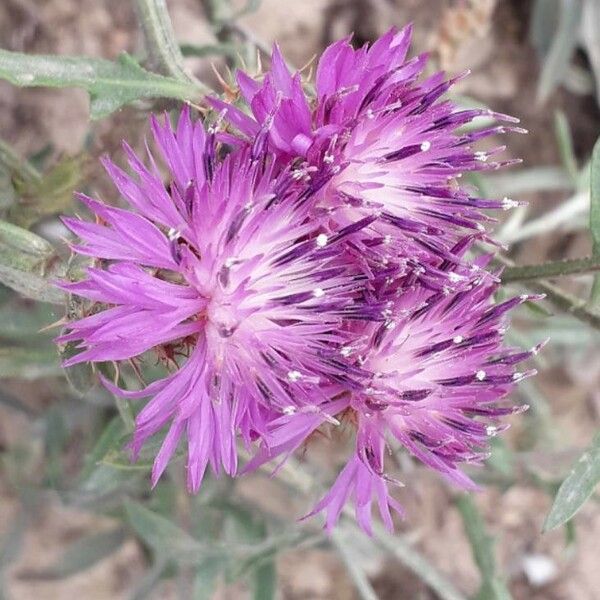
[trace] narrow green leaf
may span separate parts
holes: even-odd
[[[127,500],[125,506],[127,521],[144,542],[157,554],[171,558],[178,561],[198,562],[198,558],[206,558],[201,554],[208,554],[207,548],[170,520],[150,510],[138,502]]]
[[[17,182],[16,190],[19,195],[19,199],[11,208],[8,213],[9,220],[19,226],[28,228],[43,218],[52,215],[66,212],[72,203],[73,193],[81,181],[82,173],[82,157],[75,157],[62,160],[41,177],[37,182]]]
[[[253,575],[253,580],[254,584],[253,589],[253,596],[254,600],[274,600],[277,589],[277,572],[275,560],[270,560],[265,562],[256,569]]]
[[[141,99],[156,98],[172,98],[182,100],[192,100],[203,92],[196,85],[173,78],[152,73],[144,69],[129,54],[122,54],[116,62],[102,59],[45,55],[29,55],[0,49],[0,78],[20,87],[77,87],[85,89],[90,95],[91,103],[91,119],[98,119],[106,116],[127,104]]]
[[[19,377],[28,380],[34,380],[44,377],[60,375],[61,371],[57,354],[52,346],[41,345],[40,347],[26,347],[8,346],[0,347],[0,378],[11,377]]]
[[[590,164],[590,217],[589,224],[593,242],[593,255],[600,258],[600,137],[594,147]],[[600,275],[597,275],[594,280],[589,304],[593,308],[600,307]]]
[[[30,183],[38,182],[41,178],[39,171],[28,161],[21,158],[16,152],[7,142],[0,140],[0,162],[8,171],[11,177],[16,176],[19,180]]]
[[[188,44],[182,44],[180,47],[183,56],[188,57],[193,57],[204,58],[214,56],[227,56],[231,58],[236,58],[240,50],[233,44],[221,43],[219,44],[208,44],[204,45]]]
[[[49,242],[37,235],[13,224],[4,221],[0,221],[0,254],[3,263],[16,268],[31,269],[39,265],[49,258],[54,254],[54,248]]]
[[[539,58],[543,59],[550,49],[558,24],[558,19],[560,12],[560,0],[534,0],[530,21],[529,34],[530,40],[533,46],[537,50]]]
[[[213,600],[219,577],[223,570],[224,564],[220,558],[212,558],[202,562],[196,569],[194,579],[192,600]]]
[[[598,25],[600,22],[600,2],[597,0],[585,0],[582,20],[581,39],[585,48],[589,62],[593,71],[595,82],[597,103],[600,103],[600,29]]]
[[[575,515],[594,491],[600,480],[600,433],[595,436],[591,445],[581,456],[575,464],[567,478],[562,483],[555,498],[553,505],[544,523],[543,531],[548,531],[565,523]]]
[[[121,450],[123,440],[125,433],[122,421],[119,417],[114,417],[105,427],[92,450],[86,458],[86,464],[82,473],[82,478],[87,478],[91,473],[99,462],[112,450]]]
[[[470,543],[473,556],[481,574],[481,585],[477,598],[481,600],[511,600],[511,595],[503,580],[496,573],[493,539],[486,531],[484,521],[471,498],[466,494],[459,497],[456,503],[463,519],[464,526]]]
[[[559,24],[551,45],[544,60],[537,90],[538,102],[543,103],[547,100],[552,92],[565,76],[577,43],[579,29],[581,24],[582,0],[561,0]]]
[[[450,581],[442,574],[419,552],[403,539],[399,536],[395,536],[390,534],[380,525],[376,523],[374,526],[374,533],[373,538],[376,543],[386,550],[413,572],[437,594],[441,600],[466,600],[466,597],[458,591]]]
[[[22,573],[22,578],[38,580],[52,580],[65,578],[89,569],[99,562],[117,551],[127,537],[124,529],[121,527],[88,536],[71,544],[50,568]]]
[[[562,163],[573,182],[574,186],[578,184],[579,170],[574,152],[571,128],[564,112],[560,110],[556,110],[554,117],[555,134],[561,158]]]
[[[359,558],[352,549],[352,543],[348,535],[345,535],[343,530],[335,530],[332,534],[331,540],[355,585],[356,589],[361,600],[378,600],[378,597],[369,580],[363,568]]]
[[[202,84],[191,77],[185,70],[183,64],[183,57],[176,41],[175,36],[165,0],[135,0],[139,21],[144,37],[149,66],[165,75],[170,76],[178,80],[200,87]]]
[[[62,304],[66,297],[64,293],[55,287],[48,281],[49,277],[58,276],[62,268],[61,264],[51,262],[54,257],[54,249],[52,245],[42,238],[22,228],[4,221],[0,221],[0,282],[27,297],[41,301],[57,304]]]

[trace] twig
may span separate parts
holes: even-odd
[[[515,266],[506,268],[502,274],[502,281],[505,283],[538,279],[577,274],[583,274],[598,271],[600,271],[600,256],[596,257],[592,256],[579,259],[564,260],[548,262],[536,265]]]
[[[550,283],[542,281],[532,281],[525,284],[529,289],[535,292],[545,294],[547,299],[556,307],[570,314],[584,322],[591,325],[597,329],[600,329],[600,313],[587,309],[585,301],[564,291],[560,288]],[[495,258],[495,262],[510,268],[515,266],[513,261],[498,254]]]

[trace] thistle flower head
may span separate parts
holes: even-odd
[[[488,151],[474,150],[473,143],[482,138],[511,130],[524,131],[513,126],[516,119],[481,109],[463,109],[442,97],[460,77],[447,81],[441,72],[421,81],[420,76],[426,64],[426,55],[406,60],[412,29],[408,27],[401,31],[391,30],[374,44],[354,50],[347,39],[333,44],[323,54],[317,66],[314,99],[305,93],[300,75],[290,73],[277,47],[273,51],[271,67],[260,84],[239,71],[238,80],[241,93],[250,110],[251,116],[217,99],[212,99],[213,106],[222,112],[232,125],[249,139],[264,135],[283,164],[295,159],[298,176],[326,180],[318,196],[318,207],[329,215],[332,229],[362,224],[353,238],[374,267],[386,268],[400,257],[412,257],[423,272],[447,258],[448,251],[466,234],[485,236],[487,218],[482,210],[507,208],[517,204],[509,200],[479,199],[458,185],[459,178],[466,172],[496,169],[513,161],[498,161],[493,158],[503,147]],[[469,133],[460,129],[481,115],[491,117],[506,123]]]
[[[249,149],[216,161],[213,141],[185,110],[175,131],[153,119],[153,132],[172,179],[166,188],[153,160],[149,169],[126,147],[133,178],[109,161],[105,163],[110,176],[133,210],[119,209],[82,195],[80,199],[97,216],[97,223],[68,218],[64,222],[83,241],[72,248],[97,260],[84,281],[65,284],[67,290],[96,302],[91,315],[70,324],[59,342],[77,341],[82,351],[65,363],[135,360],[151,349],[171,358],[172,374],[138,392],[125,392],[106,382],[115,392],[130,397],[154,396],[138,415],[132,448],[136,455],[145,441],[170,423],[170,427],[154,466],[153,481],[157,480],[182,437],[188,440],[188,480],[190,488],[197,491],[207,464],[233,475],[237,467],[235,440],[238,430],[247,443],[267,433],[266,422],[280,414],[318,405],[326,399],[321,385],[348,377],[331,357],[344,342],[343,319],[380,318],[375,308],[354,303],[364,277],[339,259],[335,243],[323,238],[318,220],[307,218],[308,196],[287,171],[275,175],[267,156],[255,157]],[[179,354],[190,355],[181,368],[173,358]]]
[[[150,436],[167,429],[151,475],[155,484],[181,441],[187,440],[188,488],[197,491],[208,466],[216,473],[237,474],[237,438],[256,450],[245,471],[276,458],[282,463],[320,427],[352,424],[355,450],[334,484],[310,514],[325,511],[327,529],[334,527],[347,500],[354,500],[358,523],[369,533],[374,501],[388,529],[393,527],[392,511],[402,512],[387,486],[395,482],[385,463],[386,454],[401,447],[460,487],[475,486],[459,467],[479,463],[487,456],[489,437],[504,428],[502,417],[520,410],[503,401],[516,383],[533,372],[517,372],[516,365],[531,354],[504,346],[505,314],[528,297],[520,297],[495,305],[492,298],[500,281],[486,269],[486,257],[470,262],[465,255],[477,239],[487,239],[485,209],[509,208],[517,203],[476,198],[457,184],[463,172],[502,167],[493,155],[471,147],[480,138],[518,128],[504,124],[466,134],[462,127],[483,114],[508,123],[514,120],[482,110],[463,110],[442,97],[454,82],[439,74],[420,80],[426,57],[406,60],[411,30],[391,31],[374,44],[355,50],[346,39],[327,48],[317,67],[315,98],[307,96],[300,74],[291,75],[277,47],[262,83],[240,72],[237,80],[249,112],[214,98],[210,101],[238,133],[207,131],[184,110],[175,129],[152,119],[152,131],[169,175],[166,185],[150,151],[148,167],[125,145],[132,176],[107,160],[104,166],[130,209],[117,208],[83,195],[79,198],[96,216],[96,223],[70,218],[64,222],[81,240],[72,249],[95,260],[85,280],[62,286],[92,302],[88,316],[70,323],[58,342],[74,342],[81,351],[65,363],[131,361],[135,367],[149,352],[159,356],[170,373],[137,391],[127,391],[104,379],[105,385],[124,398],[151,398],[138,414],[131,448],[135,457]]]
[[[402,448],[426,465],[441,473],[448,481],[464,489],[476,489],[476,485],[460,468],[463,464],[478,465],[489,456],[489,439],[508,427],[501,418],[526,410],[526,406],[510,404],[504,399],[519,381],[534,374],[534,370],[518,371],[517,365],[538,351],[541,345],[525,352],[503,345],[507,312],[532,297],[520,296],[495,305],[491,299],[498,286],[497,278],[477,266],[473,273],[455,273],[461,282],[453,292],[433,292],[421,286],[412,286],[395,295],[389,321],[370,325],[362,341],[344,353],[350,364],[358,364],[370,374],[361,387],[341,396],[336,405],[323,406],[323,410],[340,421],[349,421],[355,429],[355,451],[331,488],[309,515],[325,510],[327,529],[334,527],[347,500],[354,500],[357,521],[365,531],[371,532],[371,504],[375,500],[386,527],[392,528],[390,508],[402,514],[402,509],[389,493],[388,484],[397,484],[385,466],[385,455]],[[290,452],[320,425],[323,419],[316,416],[312,420],[294,421],[283,418],[270,424],[277,443],[270,448],[264,447],[250,466],[254,467],[278,455]]]

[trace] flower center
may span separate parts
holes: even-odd
[[[224,338],[228,338],[232,336],[239,325],[239,321],[236,317],[233,307],[230,305],[223,304],[214,299],[209,304],[207,308],[207,315],[209,322],[213,325],[220,337]]]

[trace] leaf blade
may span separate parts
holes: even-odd
[[[129,54],[122,54],[116,62],[103,59],[76,57],[60,57],[48,55],[30,55],[0,49],[0,77],[19,87],[51,87],[55,88],[78,87],[85,89],[89,93],[91,101],[90,106],[92,120],[99,119],[136,100],[161,97],[183,100],[191,100],[202,91],[192,83],[152,73],[144,69]]]
[[[551,509],[543,525],[543,531],[549,531],[569,521],[578,511],[593,492],[600,480],[600,433],[598,433],[591,444],[574,465],[570,473],[560,486]]]

